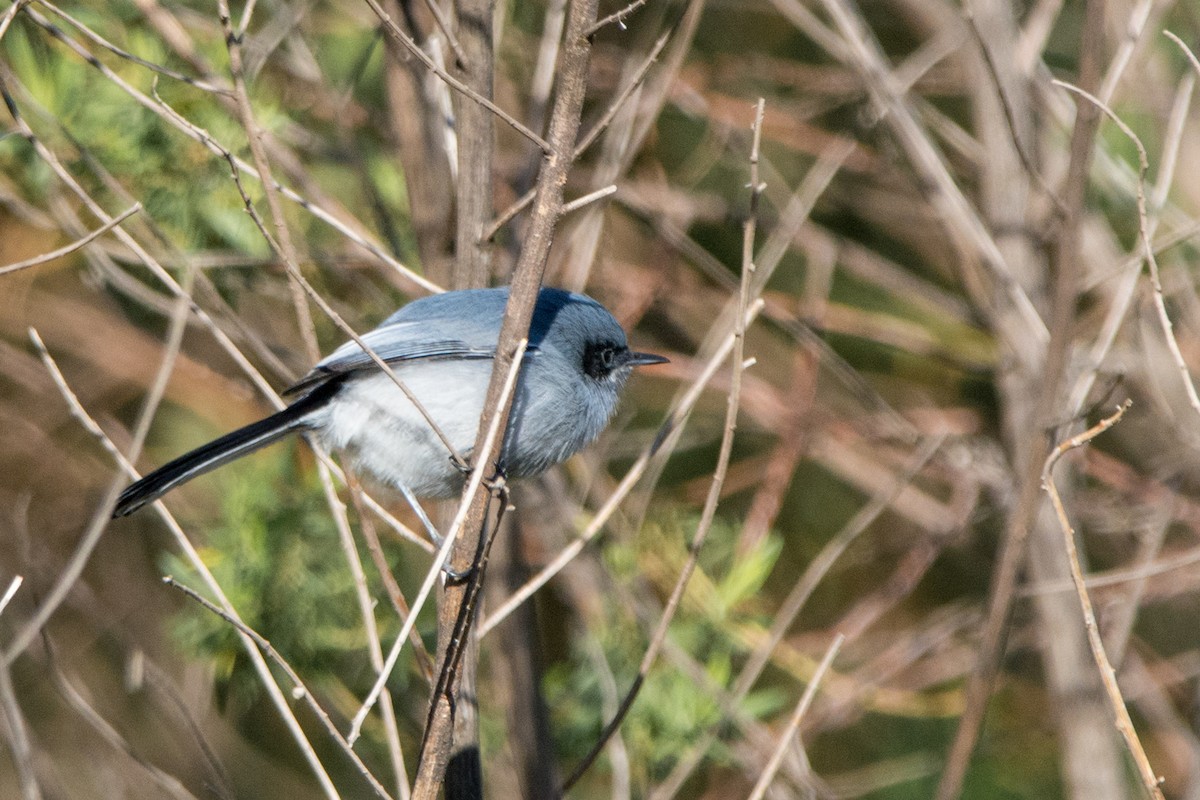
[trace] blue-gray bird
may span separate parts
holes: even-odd
[[[312,433],[326,448],[346,450],[358,466],[384,482],[425,497],[450,497],[460,492],[466,478],[422,414],[358,344],[350,341],[321,361],[288,392],[300,395],[289,407],[200,447],[172,461],[128,487],[119,498],[113,517],[126,516],[194,477],[254,451],[291,433]],[[526,356],[515,393],[509,427],[498,463],[508,477],[533,476],[564,460],[595,439],[609,422],[632,367],[667,362],[663,356],[630,351],[623,329],[608,310],[589,296],[543,287],[533,313]],[[475,440],[509,289],[505,288],[453,291],[421,298],[406,305],[361,338],[414,394],[458,453],[468,456]]]

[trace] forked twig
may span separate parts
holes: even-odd
[[[1132,403],[1127,400],[1111,415],[1087,430],[1058,444],[1047,457],[1042,472],[1042,484],[1050,499],[1062,531],[1072,577],[1082,610],[1088,641],[1107,695],[1115,716],[1115,722],[1137,767],[1140,777],[1148,795],[1156,800],[1164,800],[1160,785],[1161,781],[1151,766],[1135,730],[1115,675],[1115,671],[1108,658],[1100,635],[1091,601],[1086,587],[1075,544],[1075,535],[1052,476],[1053,467],[1066,452],[1087,443],[1119,422]]]

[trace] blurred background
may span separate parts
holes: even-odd
[[[1200,113],[1193,103],[1200,7],[1191,2],[671,0],[637,3],[594,34],[582,131],[598,131],[571,171],[567,200],[613,185],[616,192],[562,217],[546,283],[587,291],[615,312],[638,349],[668,354],[672,364],[636,374],[613,424],[595,446],[545,477],[517,488],[489,570],[477,694],[486,795],[548,796],[585,756],[629,689],[687,559],[716,470],[732,376],[727,356],[744,254],[755,101],[764,98],[753,290],[766,303],[747,333],[738,425],[716,515],[660,653],[619,732],[571,790],[571,797],[745,797],[783,746],[767,797],[1132,797],[1144,794],[1089,649],[1060,529],[1041,492],[1041,465],[1052,447],[1133,400],[1124,420],[1056,467],[1104,644],[1143,747],[1167,797],[1200,797],[1200,462],[1200,408],[1187,372],[1200,368],[1200,305],[1195,286]],[[212,597],[177,534],[152,510],[109,524],[104,506],[129,479],[81,413],[142,471],[271,411],[271,398],[347,337],[296,285],[246,208],[247,197],[273,237],[282,218],[300,272],[353,329],[364,332],[412,297],[465,280],[454,254],[470,247],[479,282],[505,283],[519,251],[527,216],[499,217],[534,185],[540,152],[505,122],[472,142],[459,97],[387,34],[367,3],[269,0],[232,8],[236,70],[218,8],[209,2],[17,2],[0,10],[0,84],[7,104],[0,147],[0,593],[22,579],[0,614],[0,797],[368,797],[376,794],[299,698],[286,695],[314,755],[305,756],[233,627],[161,581],[165,574]],[[165,504],[237,612],[287,660],[343,733],[374,680],[372,636],[390,646],[431,559],[336,482],[354,531],[340,531],[311,448],[299,440],[271,448],[174,491]],[[506,0],[493,10],[496,104],[539,133],[549,114],[565,1]],[[428,710],[428,654],[406,648],[388,685],[394,717],[372,715],[356,752],[392,796],[406,796]],[[628,497],[572,562],[494,629],[488,615],[586,530],[630,469],[668,432]],[[457,6],[389,3],[385,11],[434,60],[454,68]],[[275,212],[257,177],[233,76],[242,78],[279,193]],[[460,155],[484,148],[491,189],[455,190]],[[837,635],[845,638],[793,737],[786,725]],[[131,217],[63,257],[27,266],[20,263],[77,241],[131,207]],[[477,201],[498,225],[463,233],[455,211]],[[417,524],[398,496],[368,482],[366,492],[407,525]],[[711,363],[716,366],[687,416],[671,416]],[[433,606],[417,620],[417,643],[434,650]],[[1123,127],[1055,80],[1086,88]]]

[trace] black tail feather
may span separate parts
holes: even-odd
[[[336,382],[331,382],[317,388],[288,407],[262,420],[250,424],[214,440],[171,461],[126,488],[119,497],[113,513],[114,518],[129,515],[184,482],[270,444],[293,432],[309,428],[306,419],[310,413],[326,403],[336,392]]]

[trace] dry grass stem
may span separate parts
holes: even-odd
[[[348,741],[341,735],[336,726],[297,672],[266,638],[247,625],[243,621],[207,599],[190,587],[169,576],[163,576],[163,582],[186,596],[237,629],[240,634],[252,641],[261,653],[283,671],[292,684],[291,697],[304,702],[322,724],[333,740],[350,760],[356,770],[367,782],[378,797],[388,800],[392,797],[361,760]]]
[[[800,726],[816,694],[817,689],[836,656],[844,640],[843,634],[837,634],[827,650],[812,678],[809,682],[783,732],[779,737],[778,746],[773,752],[752,792],[749,796],[749,800],[762,800],[771,784],[788,750],[792,747]]]
[[[69,244],[55,250],[33,258],[0,267],[0,276],[15,272],[52,261],[67,255],[80,249],[123,222],[134,214],[142,210],[141,203],[136,203],[128,209],[85,236]]]

